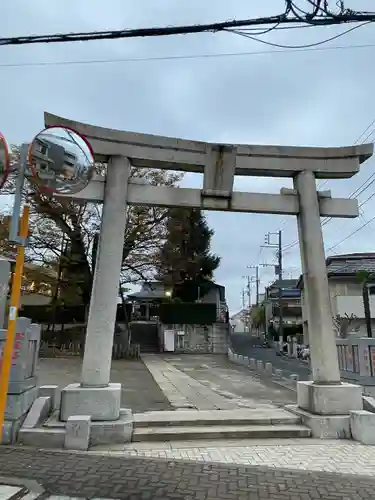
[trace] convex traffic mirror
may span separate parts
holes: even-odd
[[[30,145],[28,155],[28,162],[32,175],[30,181],[36,183],[41,190],[52,193],[66,195],[78,193],[86,187],[93,176],[94,170],[94,157],[92,149],[87,139],[72,129],[57,126],[47,128],[40,132],[34,139]]]
[[[10,162],[9,157],[9,152],[7,144],[4,136],[0,133],[0,189],[3,187],[7,179],[9,172],[9,166]]]

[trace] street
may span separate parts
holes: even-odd
[[[286,377],[292,374],[296,374],[299,376],[299,380],[309,380],[310,370],[307,363],[299,359],[276,355],[276,349],[260,347],[260,341],[256,337],[252,337],[247,331],[243,333],[235,333],[231,334],[231,344],[235,353],[258,359],[267,362],[271,362],[275,369],[282,369]]]

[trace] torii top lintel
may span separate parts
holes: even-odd
[[[97,160],[104,160],[113,155],[120,155],[128,157],[134,166],[203,173],[206,166],[219,157],[223,157],[225,166],[227,157],[229,170],[233,167],[235,175],[252,176],[283,177],[292,177],[304,170],[314,171],[316,178],[324,179],[335,178],[350,178],[359,171],[359,165],[372,156],[373,152],[373,144],[366,144],[354,146],[328,148],[310,147],[217,144],[160,136],[122,131],[81,123],[45,112],[45,126],[66,126],[74,129],[81,134],[87,137],[93,149]]]

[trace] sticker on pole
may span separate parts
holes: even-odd
[[[17,308],[13,306],[11,308],[10,306],[9,313],[9,319],[13,321],[16,320],[17,314]]]

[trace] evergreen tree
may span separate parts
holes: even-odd
[[[189,279],[195,280],[199,275],[212,276],[213,272],[217,269],[220,263],[220,257],[210,252],[210,244],[214,231],[209,228],[205,217],[200,209],[188,209],[179,207],[170,209],[168,217],[167,228],[167,235],[166,240],[159,253],[159,262],[160,270],[158,274],[158,279],[163,282],[172,286],[178,283],[182,280]]]

